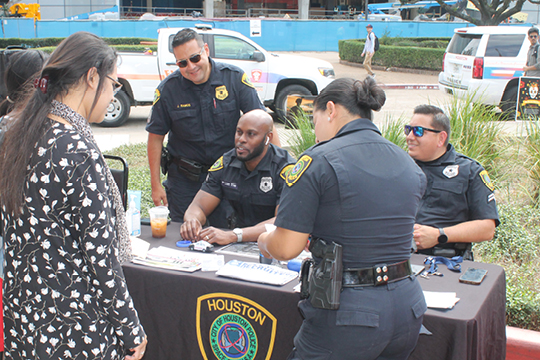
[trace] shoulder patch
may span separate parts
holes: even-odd
[[[290,187],[291,186],[297,181],[299,180],[299,179],[312,162],[312,158],[311,157],[307,155],[303,155],[297,162],[292,169],[287,172],[287,176],[285,180],[287,185]]]
[[[223,156],[221,156],[212,166],[208,171],[215,171],[219,170],[223,168]]]
[[[485,170],[484,170],[479,173],[479,174],[484,184],[492,191],[494,191],[495,188],[492,182],[491,181],[487,171]]]
[[[152,106],[153,105],[154,105],[159,101],[160,97],[160,91],[157,89],[156,89],[154,94],[154,98]]]
[[[291,164],[284,166],[280,173],[280,177],[285,181],[289,173],[295,165],[296,164]]]
[[[253,84],[251,82],[248,78],[246,73],[243,73],[242,78],[242,83],[252,88],[254,88]]]

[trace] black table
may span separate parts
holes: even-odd
[[[251,283],[216,276],[214,272],[200,272],[189,273],[154,268],[132,264],[126,264],[124,270],[129,289],[148,337],[148,346],[144,359],[237,359],[241,360],[260,359],[286,359],[292,348],[294,336],[301,325],[302,319],[297,307],[300,294],[292,292],[297,280],[282,287]],[[420,278],[422,289],[432,291],[453,291],[461,299],[452,310],[442,310],[428,309],[424,319],[424,325],[433,335],[420,335],[418,344],[410,359],[451,360],[477,359],[496,360],[505,358],[505,271],[499,266],[488,264],[464,262],[463,271],[470,267],[488,269],[488,274],[480,286],[458,283],[459,274],[447,270],[445,266],[438,267],[445,277],[432,277],[428,280]],[[143,226],[141,238],[150,242],[152,247],[165,246],[177,249],[175,242],[180,239],[179,224],[171,223],[167,230],[167,237],[163,239],[152,239],[149,226]],[[422,264],[424,256],[413,255],[412,263]],[[236,257],[241,260],[255,262],[255,259]],[[226,262],[234,257],[225,255]]]

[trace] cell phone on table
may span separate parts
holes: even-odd
[[[487,270],[483,269],[472,268],[468,268],[465,272],[465,273],[460,276],[459,280],[460,282],[469,284],[478,285],[482,282],[487,273]]]

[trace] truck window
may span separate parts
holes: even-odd
[[[214,57],[217,59],[253,60],[253,53],[258,50],[250,44],[240,39],[234,38],[229,36],[219,35],[214,35]]]
[[[452,38],[449,44],[447,51],[448,53],[475,56],[477,51],[478,46],[480,42],[482,35],[477,35],[456,33]]]
[[[485,56],[498,57],[516,57],[518,54],[524,42],[525,34],[507,35],[501,35],[490,35],[488,41]]]

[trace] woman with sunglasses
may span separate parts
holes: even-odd
[[[292,259],[302,251],[311,236],[310,245],[316,265],[312,272],[325,271],[321,264],[326,264],[316,250],[323,247],[342,250],[342,285],[337,281],[335,285],[340,293],[339,308],[325,305],[314,291],[298,304],[305,320],[294,341],[295,348],[288,359],[324,359],[407,359],[416,344],[426,306],[422,291],[410,268],[411,241],[416,212],[426,184],[425,177],[406,152],[382,137],[379,130],[372,122],[372,110],[379,111],[386,100],[384,92],[370,76],[363,81],[348,79],[337,79],[325,88],[314,102],[314,120],[317,143],[303,154],[293,169],[288,173],[275,223],[277,230],[260,235],[258,242],[262,255],[280,260]],[[317,279],[310,277],[310,283]]]
[[[91,358],[98,359],[141,359],[146,347],[146,337],[128,291],[120,262],[130,259],[130,245],[120,193],[92,135],[90,124],[102,121],[117,85],[116,77],[117,53],[96,35],[79,31],[66,39],[56,49],[41,71],[21,108],[10,114],[10,125],[0,151],[0,190],[6,254],[4,292],[5,358],[24,359]]]

